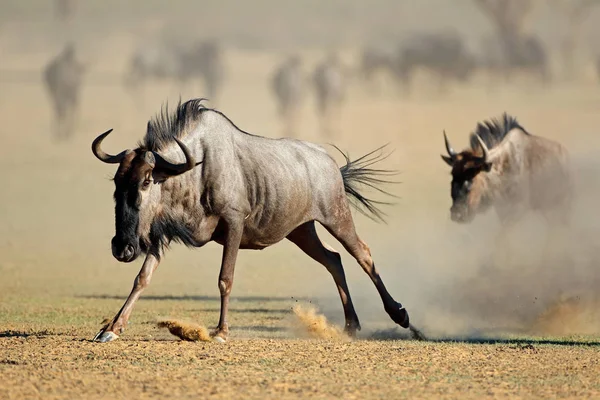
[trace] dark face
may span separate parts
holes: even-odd
[[[443,156],[444,160],[452,167],[452,175],[451,190],[452,206],[450,210],[452,221],[460,223],[467,223],[472,221],[477,213],[483,211],[487,208],[488,204],[486,193],[487,188],[483,174],[490,170],[491,164],[484,163],[478,158],[467,152],[464,152],[457,155],[453,159]]]
[[[160,209],[161,195],[161,184],[168,178],[188,172],[201,163],[196,161],[188,148],[177,138],[173,138],[185,156],[186,161],[180,165],[166,161],[162,156],[157,153],[139,148],[135,150],[127,149],[116,155],[110,155],[102,150],[101,143],[113,130],[110,129],[97,137],[92,144],[92,153],[101,161],[108,164],[120,164],[114,179],[115,187],[114,197],[115,203],[115,221],[116,233],[111,242],[113,255],[118,260],[124,262],[130,262],[136,259],[140,253],[150,251],[150,236],[152,225]],[[149,122],[148,134],[150,134],[152,126]]]
[[[114,178],[115,188],[114,196],[115,204],[115,219],[116,233],[111,242],[113,256],[120,262],[132,262],[137,258],[145,247],[140,238],[141,219],[145,217],[149,195],[150,190],[153,185],[152,172],[152,166],[147,163],[136,152],[132,152],[123,159]]]

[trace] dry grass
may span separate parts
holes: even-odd
[[[206,327],[194,323],[177,320],[164,320],[158,322],[157,325],[160,328],[167,328],[171,334],[185,341],[211,341],[212,339]]]

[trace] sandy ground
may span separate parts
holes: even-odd
[[[51,139],[49,102],[37,79],[26,82],[2,82],[0,97],[0,164],[4,173],[0,201],[0,398],[65,398],[230,397],[277,398],[306,396],[355,398],[412,397],[460,398],[509,395],[514,398],[599,396],[598,315],[594,312],[597,257],[597,167],[600,90],[593,85],[540,87],[527,79],[488,90],[482,78],[467,87],[454,87],[440,95],[424,75],[420,80],[421,91],[406,99],[388,85],[376,97],[354,81],[334,137],[322,137],[309,95],[301,113],[298,137],[321,143],[333,142],[356,157],[387,142],[396,150],[384,167],[399,170],[402,184],[388,188],[401,198],[388,211],[387,224],[377,224],[357,214],[358,232],[368,244],[391,292],[408,308],[413,322],[433,338],[458,342],[412,342],[387,318],[369,280],[347,253],[342,256],[363,329],[357,340],[347,343],[298,338],[292,329],[291,310],[297,300],[315,303],[339,327],[343,322],[341,307],[329,274],[287,242],[261,252],[243,252],[238,261],[231,310],[232,340],[225,344],[180,342],[154,326],[163,317],[184,318],[214,327],[218,319],[217,278],[221,247],[212,244],[195,251],[176,246],[167,254],[152,283],[135,308],[129,328],[118,342],[102,345],[90,342],[104,318],[111,317],[124,301],[140,263],[121,265],[109,253],[114,226],[111,176],[115,169],[97,162],[89,149],[92,138],[110,128],[116,129],[104,146],[111,153],[133,146],[144,134],[145,124],[165,100],[177,101],[179,89],[164,83],[150,86],[139,105],[118,84],[130,43],[107,40],[99,50],[83,94],[82,116],[74,139],[60,144]],[[533,217],[515,233],[510,263],[488,262],[498,224],[492,212],[469,226],[455,226],[448,219],[450,177],[439,155],[444,150],[441,131],[445,128],[457,148],[464,146],[477,121],[506,112],[514,113],[530,132],[561,141],[569,148],[578,167],[579,197],[574,226],[563,252],[550,253],[550,264],[543,259],[544,224]],[[231,50],[227,53],[231,75],[217,106],[246,131],[278,138],[282,128],[265,82],[279,55]],[[51,56],[49,52],[14,56],[2,63],[6,68],[34,70]],[[576,299],[568,320],[562,312],[549,316],[543,312],[562,298]],[[182,98],[202,95],[200,87],[183,89]],[[321,51],[306,50],[307,71]],[[341,248],[332,238],[323,235],[334,247]]]

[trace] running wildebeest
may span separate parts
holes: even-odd
[[[376,269],[368,246],[356,234],[347,197],[375,217],[381,217],[375,202],[362,195],[356,186],[361,183],[371,186],[381,183],[384,172],[370,167],[382,157],[372,152],[354,161],[348,160],[340,169],[324,149],[312,143],[291,139],[269,139],[242,131],[222,113],[203,106],[199,98],[179,105],[172,115],[166,109],[148,124],[146,136],[137,148],[110,155],[101,150],[101,144],[111,130],[100,135],[92,143],[92,152],[100,161],[119,165],[114,179],[115,193],[116,233],[111,242],[114,257],[121,262],[132,262],[142,253],[147,254],[142,268],[134,282],[133,290],[117,315],[95,337],[96,341],[105,342],[113,340],[124,330],[135,302],[148,284],[166,248],[172,240],[193,247],[200,247],[212,240],[224,246],[218,285],[221,296],[221,309],[219,323],[212,336],[225,340],[228,335],[227,313],[238,249],[263,249],[287,238],[313,259],[326,267],[335,281],[344,308],[346,333],[354,335],[360,326],[348,289],[340,255],[318,238],[314,221],[324,226],[358,262],[371,279],[380,295],[386,311],[393,320],[405,328],[409,327],[408,312],[388,292]]]
[[[451,219],[456,222],[464,223],[472,221],[478,213],[482,213],[493,206],[504,224],[515,222],[528,210],[536,210],[542,212],[549,220],[564,223],[569,211],[572,194],[572,181],[568,155],[567,151],[561,144],[529,133],[517,122],[516,118],[504,113],[501,118],[479,123],[470,137],[470,148],[458,153],[452,147],[444,131],[445,144],[448,155],[442,155],[442,159],[452,168],[451,198],[452,196]]]
[[[287,136],[295,136],[295,126],[297,117],[303,96],[305,81],[302,69],[302,62],[299,56],[294,55],[285,60],[281,65],[277,67],[271,79],[271,87],[277,103],[279,116],[283,119]]]
[[[321,120],[322,127],[325,132],[329,132],[331,129],[328,119],[335,119],[344,100],[345,92],[346,74],[343,66],[337,55],[334,53],[328,56],[325,60],[316,66],[313,77],[313,82],[316,95],[316,100],[317,112]]]
[[[83,64],[76,59],[75,48],[73,44],[69,43],[60,54],[50,61],[43,73],[45,83],[52,105],[54,109],[55,121],[53,130],[56,137],[61,140],[69,138],[72,134],[75,127],[79,105],[79,97],[85,68]]]
[[[464,82],[469,79],[475,67],[475,61],[473,55],[469,52],[460,36],[451,32],[439,32],[435,33],[416,34],[400,47],[395,70],[397,77],[404,86],[405,90],[409,92],[414,72],[419,68],[423,68],[439,76],[439,90],[443,91],[450,80]]]
[[[129,68],[125,76],[125,85],[132,90],[139,91],[144,83],[149,79],[162,80],[174,80],[182,88],[197,78],[201,79],[208,97],[214,102],[224,79],[224,65],[222,48],[217,41],[207,40],[187,45],[183,45],[175,43],[152,43],[137,48],[133,54]],[[135,97],[140,97],[138,92]]]

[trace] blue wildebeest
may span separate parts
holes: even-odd
[[[363,49],[360,55],[360,61],[359,69],[361,77],[366,83],[371,84],[373,89],[376,89],[373,81],[377,73],[384,72],[389,74],[393,77],[395,77],[396,60],[397,56],[395,51],[381,48],[371,45],[369,45]]]
[[[439,76],[439,90],[443,91],[450,80],[464,82],[469,79],[475,67],[475,61],[473,56],[468,50],[461,37],[453,32],[417,33],[400,46],[395,69],[396,75],[404,87],[409,92],[414,72],[418,69],[424,69]]]
[[[572,180],[567,150],[561,144],[529,133],[519,124],[515,118],[505,113],[501,118],[479,123],[470,137],[470,148],[458,153],[452,147],[444,131],[445,144],[448,155],[442,155],[443,160],[452,167],[451,198],[452,196],[451,219],[456,222],[465,223],[474,219],[476,215],[494,206],[500,219],[505,225],[517,221],[527,210],[536,210],[541,212],[552,221],[564,223],[568,217],[572,194]]]
[[[299,56],[294,55],[289,57],[280,65],[276,69],[271,78],[271,88],[275,98],[279,115],[283,119],[287,136],[294,136],[296,121],[303,97],[304,93],[305,79],[302,69],[302,62]]]
[[[393,320],[405,328],[409,327],[409,317],[404,307],[389,294],[375,267],[369,248],[356,234],[347,196],[375,217],[381,217],[375,202],[362,195],[356,186],[361,183],[373,186],[382,182],[381,171],[370,168],[381,156],[370,153],[339,168],[323,148],[307,142],[291,139],[270,139],[250,134],[239,129],[222,113],[204,107],[198,98],[179,105],[171,115],[166,109],[148,124],[146,136],[138,148],[110,156],[101,149],[101,143],[111,131],[104,132],[93,141],[92,150],[96,157],[106,163],[119,164],[114,178],[115,194],[116,233],[112,240],[112,253],[121,262],[132,262],[143,252],[146,256],[131,293],[120,311],[96,336],[95,341],[106,342],[116,339],[125,327],[135,302],[149,282],[166,247],[173,241],[181,242],[191,247],[200,247],[212,240],[224,246],[218,285],[221,295],[221,309],[219,323],[212,335],[223,340],[228,336],[227,313],[238,249],[263,249],[287,238],[313,259],[325,266],[331,274],[339,291],[345,315],[345,330],[352,336],[360,326],[348,289],[340,255],[320,240],[315,229],[315,222],[322,224],[358,262],[371,279],[380,295],[386,311]]]
[[[203,81],[206,95],[212,101],[216,101],[220,89],[224,80],[225,68],[223,49],[220,43],[215,40],[207,40],[193,44],[190,48],[184,55],[184,74],[191,78],[199,75]]]
[[[477,62],[477,69],[486,72],[492,77],[497,76],[502,78],[507,82],[511,80],[516,73],[523,74],[525,73],[538,78],[543,83],[550,81],[549,62],[547,52],[542,42],[536,36],[525,36],[523,37],[510,37],[502,39],[496,37],[488,38],[482,42],[482,51]]]
[[[316,97],[316,104],[317,112],[321,120],[322,127],[325,132],[330,132],[332,128],[330,124],[330,119],[336,119],[337,115],[344,100],[347,74],[337,54],[333,53],[316,66],[313,76],[313,81]]]
[[[75,46],[70,42],[46,67],[43,72],[44,82],[50,98],[54,112],[55,121],[53,130],[56,137],[61,140],[69,138],[72,134],[75,127],[79,105],[79,97],[85,68],[83,64],[78,61],[75,52]]]
[[[160,80],[174,80],[182,88],[197,78],[201,79],[208,98],[214,101],[217,96],[224,79],[224,67],[223,52],[219,43],[212,40],[206,40],[187,45],[162,42],[143,45],[137,48],[132,57],[129,68],[125,76],[125,85],[132,90],[139,91],[142,85],[149,79]]]

